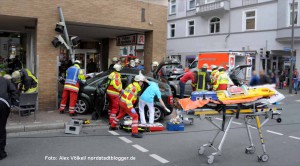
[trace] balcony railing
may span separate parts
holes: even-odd
[[[202,3],[206,1],[200,1],[200,3],[197,7],[196,10],[198,15],[212,15],[218,13],[229,11],[230,7],[229,9],[229,2],[225,0],[217,0],[217,1],[209,3]]]
[[[255,4],[259,3],[258,2],[258,0],[243,0],[242,3],[243,6]]]

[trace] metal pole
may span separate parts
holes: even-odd
[[[69,39],[68,31],[67,30],[66,25],[63,14],[62,10],[60,6],[58,6],[58,9],[60,17],[61,22],[65,23],[64,24],[64,33],[66,42],[70,48],[69,53],[70,56],[71,54],[71,59],[73,63],[75,60],[73,49],[72,44]]]
[[[292,5],[293,6],[292,11],[292,32],[291,36],[292,34],[291,39],[292,39],[291,46],[291,53],[290,66],[289,81],[289,92],[291,95],[293,87],[291,86],[293,86],[292,82],[293,70],[293,62],[294,64],[293,59],[295,58],[294,55],[294,28],[295,12],[294,14],[295,10],[295,0],[293,0]]]

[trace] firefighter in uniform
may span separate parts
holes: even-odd
[[[79,64],[81,64],[82,63],[78,60],[75,60],[74,65],[68,68],[67,71],[65,83],[60,106],[59,111],[60,113],[64,113],[64,110],[66,106],[68,98],[69,100],[69,112],[70,116],[76,116],[75,112],[75,108],[77,100],[78,95],[79,87],[81,83],[85,83],[85,77],[82,70],[80,68]]]
[[[145,79],[145,77],[140,73],[140,74],[135,76],[134,81],[134,82],[128,85],[124,91],[124,92],[122,95],[119,103],[120,109],[118,116],[114,119],[110,126],[109,130],[117,130],[117,127],[116,127],[120,119],[122,119],[127,113],[132,119],[132,127],[131,125],[132,131],[132,137],[138,138],[142,138],[143,136],[142,134],[138,132],[138,120],[139,118],[137,113],[135,109],[134,108],[134,103],[136,102],[138,93],[141,91],[141,86],[142,86]]]
[[[212,72],[211,73],[211,83],[212,87],[217,83],[217,79],[219,74],[218,68],[219,67],[215,65],[211,65]]]
[[[36,77],[26,68],[23,68],[23,69],[15,71],[12,74],[12,80],[17,86],[19,90],[24,92],[27,93],[32,93],[37,91],[38,87],[38,81]]]
[[[197,81],[196,90],[199,91],[209,90],[210,84],[211,86],[211,81],[209,73],[207,71],[208,66],[207,64],[203,64],[199,72],[198,73],[198,77]]]
[[[214,87],[214,90],[217,91],[223,90],[227,90],[228,85],[229,81],[229,78],[223,66],[220,66],[219,69],[219,75],[217,81],[217,82]]]
[[[120,94],[122,90],[121,74],[119,73],[122,67],[120,64],[115,64],[113,68],[114,71],[108,76],[109,80],[109,85],[106,92],[109,103],[109,108],[108,106],[110,116],[109,117],[109,123],[111,124],[118,112],[119,108],[119,100]]]
[[[0,160],[1,160],[7,157],[7,153],[5,152],[6,140],[6,125],[7,121],[10,111],[10,104],[15,105],[13,106],[18,106],[19,100],[18,102],[19,99],[16,88],[15,87],[10,81],[1,76],[0,77]]]

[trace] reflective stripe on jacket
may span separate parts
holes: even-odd
[[[140,86],[137,82],[133,82],[133,83],[128,85],[124,91],[123,95],[121,97],[121,101],[125,103],[126,103],[128,109],[129,107],[129,109],[133,108],[133,105],[137,99],[137,94],[141,91],[141,87]]]
[[[110,79],[109,82],[110,82],[108,87],[107,90],[107,94],[116,95],[120,95],[121,89],[122,91],[122,86],[121,77],[120,73],[119,73],[115,71],[111,73],[108,77]]]
[[[224,72],[226,71],[223,71],[219,73],[218,79],[216,85],[217,89],[216,87],[217,92],[219,90],[227,90],[227,88],[229,80],[227,73]]]
[[[71,67],[67,70],[66,81],[64,86],[64,90],[65,89],[72,91],[77,92],[79,91],[79,84],[78,80],[80,80],[84,81],[85,79],[85,77],[83,71],[81,70],[79,65],[77,64],[75,64],[75,65]],[[75,79],[76,81],[74,85],[74,83]]]
[[[206,78],[205,80],[206,76],[207,73],[202,71],[199,71],[198,74],[198,80],[196,88],[197,91],[201,90],[199,91],[201,91],[205,90],[206,86]]]
[[[216,69],[217,70],[213,70],[211,73],[211,84],[214,85],[217,83],[217,76],[219,75],[219,71]]]

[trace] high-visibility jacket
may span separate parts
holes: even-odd
[[[111,73],[108,77],[110,79],[109,81],[109,85],[107,89],[107,94],[114,95],[115,95],[119,96],[122,89],[121,74],[118,72],[115,71]]]
[[[212,71],[211,74],[211,84],[214,85],[216,84],[217,80],[217,76],[219,75],[219,71],[216,69]]]
[[[79,65],[78,64],[74,64],[74,65],[68,68],[66,74],[66,79],[64,87],[64,89],[76,92],[80,91],[79,90],[79,82],[78,82],[79,80],[84,81],[85,81],[85,77],[83,71],[81,70]]]
[[[21,81],[22,85],[22,89],[25,93],[29,93],[36,92],[38,87],[38,82],[37,78],[33,75],[29,69],[25,68],[21,69],[20,71],[22,74]]]
[[[133,104],[136,102],[138,93],[141,91],[141,87],[140,86],[137,82],[133,82],[133,83],[128,85],[124,91],[124,92],[121,97],[121,101],[125,103],[126,103],[128,109],[132,109],[133,108]]]
[[[208,86],[211,82],[209,74],[205,71],[207,70],[201,69],[202,70],[198,71],[198,75],[196,89],[198,91],[202,91],[210,89],[208,87]]]
[[[213,90],[215,90],[216,91],[218,87],[217,85],[217,81],[220,74],[220,73],[217,69],[217,71],[214,75],[215,82],[214,82],[213,86]]]
[[[226,71],[221,71],[223,72],[219,72],[218,81],[217,79],[216,87],[216,91],[221,90],[227,90],[229,79],[228,75],[226,75],[228,74],[224,72]]]

